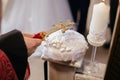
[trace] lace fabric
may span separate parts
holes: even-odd
[[[41,58],[55,62],[61,61],[62,62],[71,62],[71,63],[79,61],[81,59],[83,59],[87,49],[88,49],[88,45],[84,37],[84,36],[77,32],[73,30],[68,30],[64,33],[63,34],[61,30],[60,30],[58,31],[57,31],[53,33],[47,37],[46,36],[46,40],[42,42],[41,47],[40,45],[39,50],[41,53]]]

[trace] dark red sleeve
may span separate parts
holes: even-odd
[[[14,69],[13,68],[13,67],[10,61],[5,53],[1,50],[0,51],[0,80],[18,80],[17,76]]]
[[[12,64],[15,71],[19,80],[24,80],[26,69],[28,65],[28,63],[27,58],[28,60],[27,50],[24,40],[24,39],[20,31],[16,30],[14,30],[12,31],[7,33],[0,36],[0,49],[4,51],[6,55],[9,59],[11,63]]]

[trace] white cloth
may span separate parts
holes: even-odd
[[[51,29],[52,25],[57,22],[61,20],[64,21],[69,20],[67,19],[72,20],[72,18],[71,14],[67,0],[8,0],[8,1],[5,11],[3,13],[2,25],[1,30],[2,33],[5,33],[11,30],[16,29],[17,29],[23,32],[28,33],[36,33],[41,31],[45,31]]]
[[[85,39],[83,35],[73,30],[68,30],[64,32],[66,33],[62,33],[62,31],[60,30],[58,31],[57,31],[51,34],[47,37],[46,37],[45,41],[43,41],[37,51],[41,53],[41,58],[52,61],[56,62],[57,61],[67,62],[69,61],[73,63],[74,62],[76,62],[83,59],[87,49],[88,49],[88,45],[86,40]]]

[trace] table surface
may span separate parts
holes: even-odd
[[[93,77],[93,75],[90,75],[86,74],[88,75],[84,74],[80,74],[79,72],[79,68],[76,72],[76,68],[72,67],[59,64],[50,62],[48,62],[48,80],[103,80],[104,75],[106,67],[106,64],[98,63],[98,64],[100,68],[99,72],[100,71],[101,71],[100,74],[102,75],[97,74],[95,75],[99,75],[100,78]]]

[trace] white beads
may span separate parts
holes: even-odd
[[[51,47],[58,49],[59,49],[59,50],[61,53],[66,52],[70,52],[71,50],[71,48],[64,44],[62,38],[61,39],[55,38],[57,39],[53,39],[51,42],[47,42],[49,43],[48,46]]]

